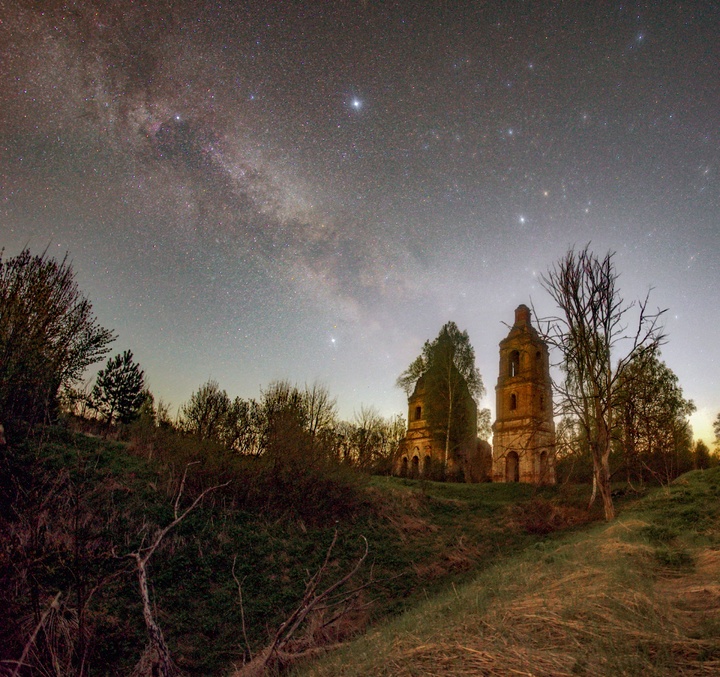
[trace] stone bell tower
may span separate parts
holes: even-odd
[[[499,375],[496,387],[496,420],[493,426],[493,482],[524,482],[536,484],[555,484],[555,429],[553,417],[552,393],[547,346],[531,323],[531,311],[526,305],[520,305],[515,311],[515,322],[508,335],[500,344],[500,360]]]

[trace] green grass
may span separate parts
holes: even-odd
[[[236,484],[212,494],[169,535],[150,563],[153,604],[175,661],[189,675],[226,675],[230,665],[241,662],[246,651],[237,586],[231,569],[242,583],[243,607],[250,649],[257,653],[301,598],[308,575],[319,568],[337,527],[339,535],[328,572],[328,584],[346,572],[362,553],[364,536],[371,549],[360,579],[374,582],[364,595],[370,610],[346,629],[356,633],[389,617],[397,617],[430,597],[446,595],[500,559],[549,539],[543,527],[570,500],[558,489],[535,490],[525,485],[473,485],[420,482],[378,477],[343,486],[340,474],[331,488],[338,495],[347,494],[347,507],[331,513],[307,503],[279,512],[241,503],[247,488]],[[15,659],[23,646],[14,630],[23,618],[32,618],[33,593],[40,611],[60,590],[71,614],[78,580],[89,589],[97,585],[87,615],[92,642],[89,658],[93,674],[128,674],[147,642],[132,561],[123,556],[139,547],[159,527],[172,521],[172,502],[186,461],[198,458],[203,463],[191,467],[183,507],[203,488],[232,476],[233,469],[221,457],[205,456],[184,442],[179,456],[158,449],[152,462],[130,452],[127,446],[54,429],[39,447],[36,442],[5,452],[3,468],[24,487],[21,501],[12,482],[3,488],[13,509],[3,515],[2,527],[10,534],[17,526],[17,511],[30,522],[52,514],[38,552],[29,553],[18,540],[0,561],[4,602],[8,609],[0,629],[1,659]],[[76,513],[83,518],[81,530],[73,526]],[[19,561],[31,562],[24,573],[16,566]]]
[[[598,524],[531,544],[518,553],[497,560],[465,583],[435,596],[399,617],[382,623],[352,643],[297,671],[297,675],[496,675],[519,674],[552,675],[702,675],[720,672],[720,585],[720,502],[718,496],[720,469],[689,473],[668,488],[653,490],[645,498],[628,502],[612,524]]]

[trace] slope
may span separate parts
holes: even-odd
[[[409,675],[461,676],[466,675],[707,675],[720,673],[720,469],[688,473],[669,487],[657,489],[643,499],[625,507],[616,521],[540,542],[480,573],[470,582],[431,599],[398,618],[377,627],[348,646],[299,671],[304,676]]]

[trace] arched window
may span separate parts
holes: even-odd
[[[540,394],[539,399],[539,407],[541,412],[545,412],[545,399],[544,394]]]
[[[416,479],[419,475],[419,458],[416,454],[412,459],[411,477]]]
[[[519,482],[519,455],[514,451],[510,451],[506,457],[506,467],[505,478],[506,482]]]
[[[513,392],[510,396],[510,410],[516,410],[517,408],[517,395]]]
[[[405,455],[402,459],[401,474],[402,477],[407,477],[408,473],[408,459]]]
[[[422,407],[420,406],[416,406],[414,416],[414,420],[418,421],[421,420],[422,416]]]
[[[520,370],[520,352],[516,350],[511,352],[510,357],[509,369],[509,373],[510,377],[514,377],[518,375]]]
[[[426,476],[430,475],[431,469],[431,457],[430,455],[426,455],[424,459],[423,466],[423,476]]]

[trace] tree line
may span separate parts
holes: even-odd
[[[212,379],[198,388],[172,420],[166,404],[155,401],[145,384],[144,373],[129,350],[108,359],[89,393],[76,388],[87,368],[107,355],[116,335],[98,324],[88,298],[79,290],[69,258],[58,261],[45,254],[33,255],[27,249],[7,260],[0,251],[0,418],[11,438],[39,423],[52,421],[63,411],[102,423],[104,434],[133,425],[145,436],[160,428],[248,457],[259,457],[285,445],[284,454],[303,453],[370,472],[391,472],[393,454],[406,429],[403,417],[384,418],[373,407],[362,407],[351,422],[339,420],[336,401],[322,385],[299,387],[283,380],[269,384],[258,399],[232,398]],[[559,310],[555,316],[539,319],[541,334],[553,351],[562,377],[554,381],[558,419],[558,449],[565,465],[591,465],[590,477],[602,500],[607,518],[612,518],[611,481],[621,475],[629,482],[668,481],[686,470],[715,461],[703,442],[694,447],[688,417],[696,407],[684,396],[676,375],[660,358],[660,349],[667,339],[661,322],[664,311],[650,311],[649,297],[627,304],[619,291],[613,253],[598,258],[587,246],[579,251],[571,249],[541,280]],[[421,377],[427,381],[427,415],[444,443],[445,460],[459,448],[463,428],[472,417],[461,404],[467,392],[477,398],[485,391],[467,334],[450,321],[398,378],[398,385],[409,393]]]
[[[35,255],[25,248],[17,257],[5,259],[0,251],[0,418],[10,437],[24,434],[37,424],[51,422],[63,413],[100,423],[103,435],[133,425],[138,429],[159,426],[238,453],[256,456],[263,454],[282,436],[288,442],[291,432],[301,435],[305,447],[315,453],[369,472],[388,472],[395,448],[406,427],[402,416],[385,418],[372,406],[362,406],[351,421],[339,420],[336,401],[322,384],[300,388],[284,380],[270,384],[258,400],[232,398],[212,379],[197,389],[172,420],[166,404],[155,401],[146,385],[144,372],[129,349],[111,358],[99,372],[90,391],[76,387],[89,366],[106,356],[115,337],[113,332],[98,325],[88,298],[79,290],[68,256],[58,261],[45,254]]]

